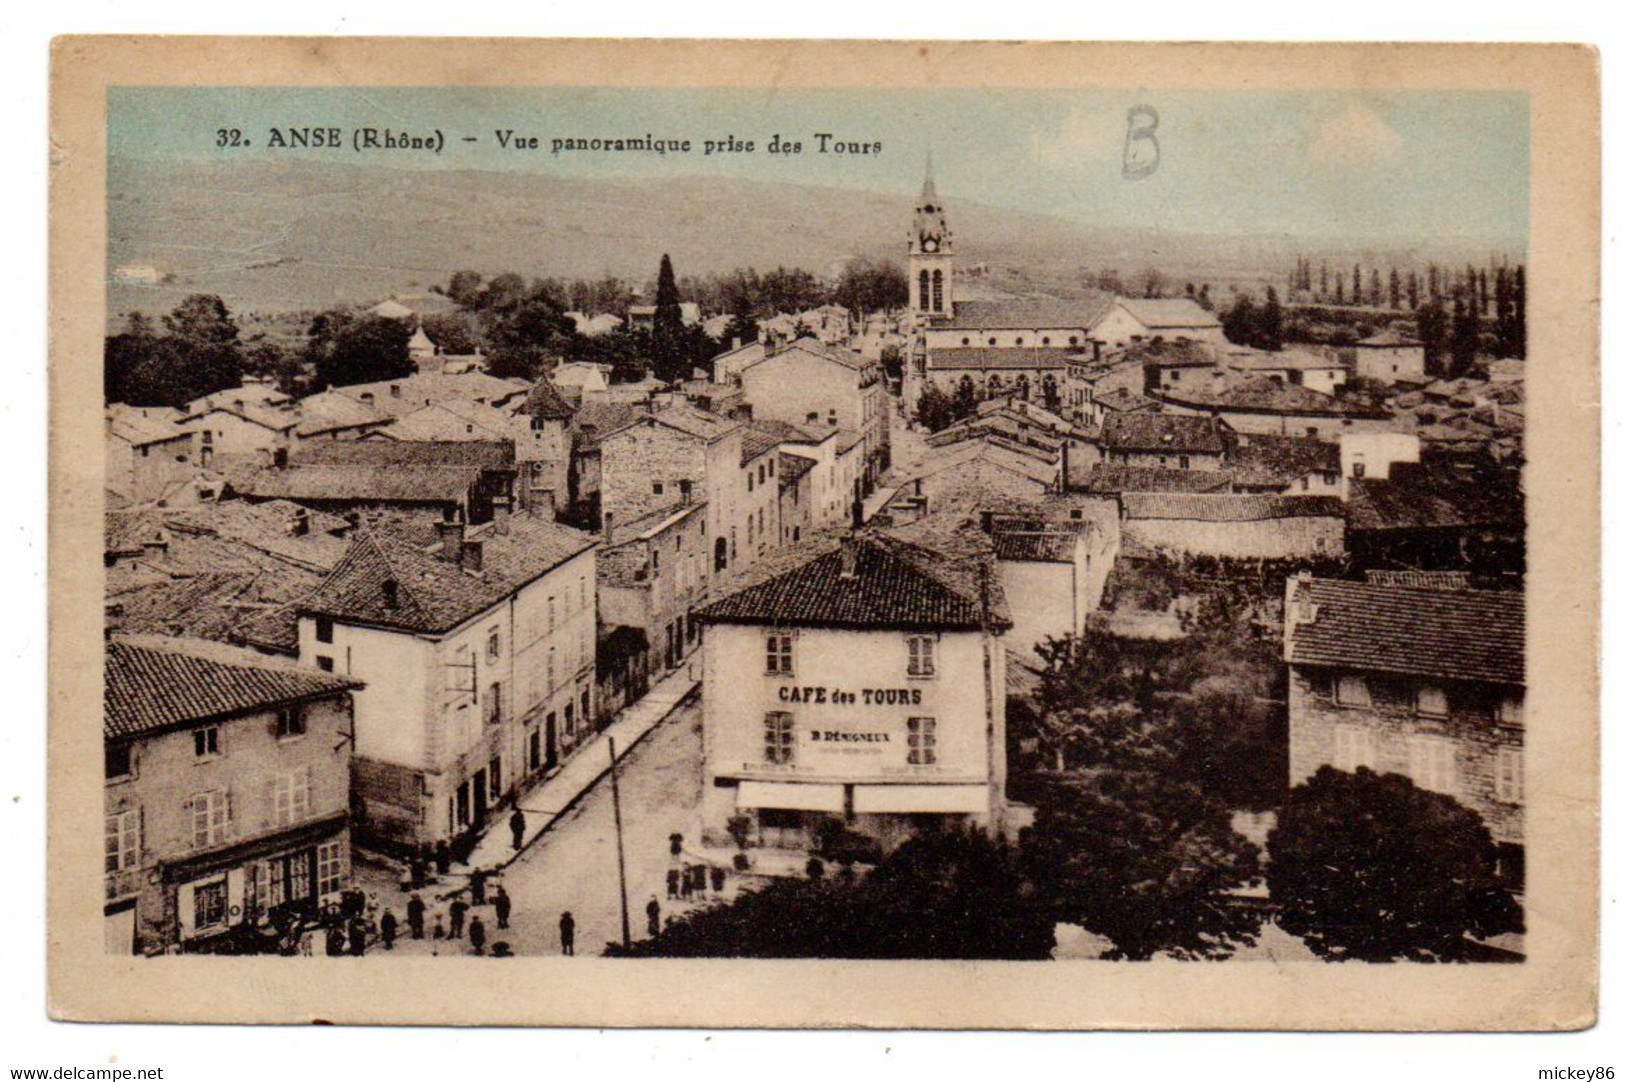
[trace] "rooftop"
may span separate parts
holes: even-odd
[[[1102,441],[1105,446],[1116,451],[1163,453],[1188,452],[1210,454],[1223,454],[1226,448],[1223,423],[1214,418],[1202,416],[1138,412],[1108,414],[1104,421]]]
[[[1126,492],[1121,495],[1123,518],[1137,520],[1183,520],[1207,522],[1236,522],[1309,517],[1343,518],[1345,510],[1341,499],[1329,496],[1286,496],[1244,493],[1141,493]]]
[[[1074,562],[1079,533],[1075,530],[1046,530],[1042,531],[996,531],[990,535],[998,559],[1002,561],[1063,563],[1068,564]]]
[[[504,530],[469,531],[482,545],[481,569],[474,571],[439,553],[438,546],[424,547],[380,529],[362,528],[338,566],[300,607],[303,613],[329,616],[341,620],[423,633],[442,633],[502,602],[521,587],[597,544],[592,536],[532,515],[513,515]]]
[[[1525,681],[1525,596],[1520,592],[1426,589],[1314,578],[1296,581],[1296,593],[1288,596],[1287,662],[1296,665],[1319,665],[1521,686]],[[1301,617],[1306,603],[1313,615],[1307,622]]]
[[[408,503],[461,503],[481,479],[481,468],[472,466],[408,465],[297,465],[282,469],[263,469],[243,482],[242,491],[249,497],[305,501],[342,501]]]
[[[519,413],[548,420],[568,420],[575,415],[575,409],[566,402],[553,383],[545,376],[541,376],[536,382],[519,408]],[[575,383],[580,384],[579,378]]]
[[[299,667],[254,652],[196,640],[130,636],[113,638],[105,649],[104,738],[129,738],[208,720],[341,693],[362,686],[350,679]]]
[[[513,470],[516,463],[513,442],[504,440],[430,441],[367,439],[320,441],[300,445],[293,453],[292,466],[441,466],[474,467],[494,471]]]
[[[1119,297],[1116,302],[1148,329],[1218,328],[1220,323],[1216,316],[1190,298],[1135,298]]]
[[[1424,454],[1421,463],[1394,463],[1388,479],[1352,478],[1347,480],[1348,522],[1349,530],[1431,529],[1494,526],[1521,527],[1525,520],[1524,504],[1515,473],[1475,456]]]
[[[1203,393],[1164,390],[1158,393],[1163,400],[1182,405],[1223,411],[1337,417],[1386,418],[1385,412],[1318,392],[1301,385],[1287,384],[1260,375],[1217,392]]]
[[[1052,348],[1027,347],[937,347],[927,351],[927,367],[933,370],[1037,370],[1064,369],[1068,363],[1064,350]]]
[[[998,580],[986,563],[960,551],[944,552],[876,531],[865,531],[844,542],[853,547],[849,558],[843,554],[841,537],[824,534],[792,551],[795,565],[745,587],[702,609],[698,617],[705,622],[854,629],[941,630],[977,630],[986,625],[999,630],[1011,626]],[[843,574],[843,563],[851,558],[851,574]],[[985,618],[982,597],[987,597]]]
[[[955,302],[953,318],[932,324],[933,329],[959,330],[1044,329],[1082,329],[1093,325],[1111,306],[1113,298],[1109,293],[1097,292],[1073,301],[1053,298],[1033,299],[968,300]]]
[[[1111,494],[1135,492],[1229,492],[1233,486],[1234,476],[1230,471],[1193,470],[1101,463],[1094,467],[1083,487],[1087,491],[1099,494]]]

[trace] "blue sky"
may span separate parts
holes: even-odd
[[[1400,91],[1388,92],[1222,91],[834,90],[310,88],[116,88],[109,92],[109,150],[132,157],[219,160],[273,157],[433,168],[504,169],[577,177],[696,175],[843,186],[879,191],[918,190],[927,151],[933,152],[939,190],[947,203],[961,199],[1070,218],[1086,225],[1227,234],[1263,232],[1404,242],[1425,237],[1523,245],[1528,232],[1528,96],[1517,92]],[[265,147],[271,126],[365,126],[447,134],[446,152],[437,158],[382,150],[359,156],[350,149],[277,151]],[[1161,164],[1149,178],[1124,179],[1122,168],[1128,109],[1144,103],[1157,109]],[[695,143],[690,155],[550,153],[552,138],[645,135]],[[812,136],[819,131],[857,142],[880,142],[881,153],[857,157],[815,153]],[[501,151],[493,135],[501,127],[542,138],[542,151]],[[704,139],[755,140],[756,153],[701,156]],[[228,152],[214,146],[218,128],[239,128],[253,145]],[[801,155],[776,157],[765,152],[774,133],[804,143]]]

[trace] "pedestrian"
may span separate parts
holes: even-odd
[[[516,807],[510,817],[509,824],[512,835],[513,849],[517,852],[522,848],[526,824],[526,820],[522,810]]]
[[[714,893],[720,895],[723,891],[726,881],[726,871],[721,865],[711,867],[710,871],[711,885]]]
[[[435,847],[433,853],[433,862],[438,875],[442,877],[448,875],[450,870],[451,856],[448,843],[442,839]]]
[[[425,877],[425,867],[420,850],[414,849],[409,858],[409,874],[410,886],[414,889],[420,888],[424,885]]]
[[[475,916],[469,924],[469,941],[476,955],[483,955],[486,938],[484,923],[479,916]]]
[[[424,936],[425,905],[420,896],[414,893],[410,898],[407,905],[407,918],[413,939],[421,940]]]
[[[659,901],[652,894],[646,907],[648,933],[651,938],[658,935],[661,927],[660,920],[661,911]]]
[[[677,898],[679,894],[680,872],[676,867],[668,869],[666,876],[666,882],[667,896],[668,900],[673,900]]]
[[[468,904],[459,897],[453,900],[449,908],[450,922],[448,937],[454,939],[462,937]]]
[[[486,904],[486,881],[487,873],[481,868],[476,868],[470,878],[470,884],[471,902],[473,906],[478,907]]]
[[[503,886],[498,885],[494,897],[494,905],[499,929],[507,929],[512,906],[511,899]]]
[[[344,950],[344,931],[337,923],[329,924],[326,931],[325,944],[326,954],[331,957],[343,956]]]
[[[434,916],[434,926],[432,934],[434,940],[441,940],[446,938],[446,932],[443,921],[442,914],[437,911]]]
[[[392,911],[385,910],[380,920],[380,931],[383,944],[386,950],[393,950],[393,945],[397,932],[397,920]]]
[[[350,955],[358,957],[365,956],[365,926],[359,918],[352,918],[349,922],[349,941]]]
[[[669,835],[670,854],[674,858],[680,857],[682,852],[683,836],[681,833],[674,832]]]
[[[574,946],[575,921],[571,912],[565,911],[561,916],[559,922],[561,953],[567,956],[574,956]]]
[[[692,866],[686,865],[681,869],[680,892],[681,899],[686,900],[691,898],[693,890],[693,870]]]
[[[694,892],[697,897],[702,899],[706,896],[708,872],[708,866],[702,864],[694,866]]]

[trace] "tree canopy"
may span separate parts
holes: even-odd
[[[104,344],[104,393],[107,401],[139,406],[179,406],[222,389],[239,386],[244,372],[244,352],[237,323],[221,298],[211,294],[194,294],[185,298],[163,321],[164,333],[159,333],[148,317],[132,313],[122,334],[107,337]]]
[[[1326,766],[1291,792],[1269,839],[1268,885],[1282,929],[1301,937],[1316,954],[1332,960],[1460,960],[1470,951],[1466,936],[1485,937],[1522,930],[1522,912],[1504,883],[1496,877],[1496,848],[1480,816],[1448,796],[1423,790],[1401,774],[1377,774],[1363,767],[1351,775]]]
[[[348,309],[334,309],[317,315],[310,324],[304,359],[314,368],[315,389],[404,378],[414,371],[407,346],[412,331],[404,320],[360,314]]]

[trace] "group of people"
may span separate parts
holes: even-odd
[[[411,939],[466,940],[475,955],[485,955],[489,936],[487,924],[480,914],[469,912],[491,905],[498,930],[508,930],[513,904],[504,886],[498,883],[488,898],[488,872],[476,868],[470,876],[467,900],[460,892],[450,896],[449,904],[433,911],[431,929],[429,907],[418,890],[413,892],[406,903],[406,927]],[[379,921],[380,940],[385,950],[392,950],[401,930],[394,913],[386,910]]]

